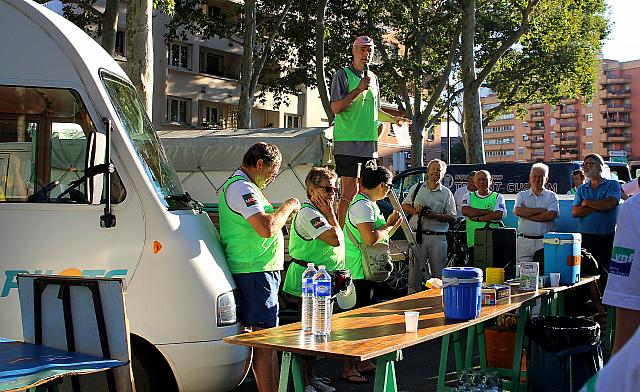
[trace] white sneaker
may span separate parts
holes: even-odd
[[[304,391],[302,392],[317,392],[317,391],[313,386],[309,385],[308,385],[304,387]]]
[[[321,392],[335,392],[336,388],[326,384],[330,383],[330,379],[323,377],[324,378],[314,377],[314,378],[310,380],[310,385],[314,387],[316,391]]]

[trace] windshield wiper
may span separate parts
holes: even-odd
[[[190,196],[188,192],[186,192],[183,194],[169,195],[165,196],[165,200],[169,201],[173,201],[191,206],[194,209],[198,210],[199,215],[203,212],[204,205]]]

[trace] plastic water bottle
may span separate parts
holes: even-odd
[[[313,279],[317,272],[317,271],[314,267],[314,263],[308,263],[306,269],[302,275],[302,289],[301,296],[302,300],[301,311],[301,317],[302,331],[306,332],[310,332],[312,328],[313,300]]]
[[[331,330],[331,299],[331,277],[327,272],[325,266],[321,265],[316,274],[313,281],[313,302],[312,331],[313,335],[322,336],[326,336],[330,334]]]

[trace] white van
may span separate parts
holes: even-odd
[[[125,277],[127,314],[130,322],[133,366],[137,390],[228,391],[241,382],[249,352],[246,348],[224,344],[221,339],[240,332],[233,291],[235,287],[216,231],[206,214],[200,212],[185,194],[173,168],[141,105],[134,88],[120,67],[97,43],[68,21],[34,2],[22,0],[0,0],[0,33],[3,51],[0,72],[0,337],[21,339],[21,329],[16,274],[25,273]],[[114,174],[105,173],[105,162],[113,162]]]

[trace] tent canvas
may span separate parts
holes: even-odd
[[[240,130],[191,130],[157,131],[168,157],[172,161],[184,188],[193,198],[207,205],[217,205],[221,187],[229,176],[240,167],[243,155],[250,146],[261,141],[272,143],[278,146],[283,156],[281,169],[276,180],[265,189],[265,194],[272,203],[280,203],[290,197],[296,197],[302,200],[306,198],[304,180],[311,167],[329,164],[330,153],[326,136],[327,128],[320,127],[316,128],[279,128]]]

